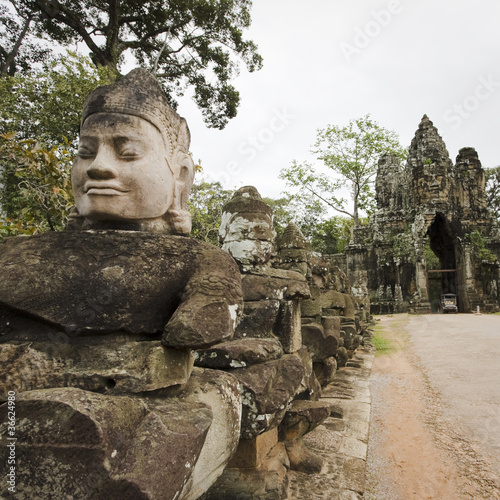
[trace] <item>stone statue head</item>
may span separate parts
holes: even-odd
[[[262,199],[256,188],[252,186],[245,186],[236,191],[230,201],[224,206],[219,233],[219,239],[223,244],[222,248],[236,260],[242,272],[262,271],[269,264],[274,246],[275,232],[273,226],[272,210]]]
[[[112,85],[100,87],[90,93],[85,102],[81,124],[79,149],[72,169],[72,181],[78,219],[83,220],[83,227],[98,228],[134,229],[175,234],[190,234],[191,222],[187,202],[194,176],[194,164],[189,154],[190,134],[186,122],[169,105],[160,84],[152,74],[144,69],[135,69]]]

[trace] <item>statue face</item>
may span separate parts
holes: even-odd
[[[223,249],[229,253],[244,269],[265,264],[270,260],[273,247],[272,240],[274,236],[274,232],[271,219],[265,214],[239,214],[231,216],[229,221],[222,221],[221,226],[225,228]]]
[[[421,197],[421,201],[434,201],[443,198],[443,192],[446,188],[446,174],[444,166],[432,164],[432,165],[423,165],[422,177],[419,183],[422,192]],[[444,196],[446,196],[445,192]]]
[[[174,195],[174,177],[167,163],[164,139],[159,130],[149,122],[136,116],[113,113],[97,113],[88,117],[81,130],[79,149],[72,169],[72,182],[76,205],[80,216],[95,220],[115,220],[138,221],[162,218],[172,204]]]

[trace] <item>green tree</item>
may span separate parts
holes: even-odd
[[[0,147],[0,206],[2,210],[2,234],[30,234],[47,230],[62,229],[73,201],[69,180],[72,157],[76,144],[82,107],[85,95],[99,85],[109,83],[110,78],[106,69],[97,69],[87,57],[69,53],[39,68],[0,79],[0,132],[2,136]]]
[[[319,170],[307,162],[301,164],[294,160],[290,167],[283,169],[280,174],[280,178],[285,180],[288,186],[298,188],[298,197],[306,199],[312,196],[318,199],[326,206],[333,210],[353,218],[355,227],[359,226],[359,209],[369,213],[373,208],[374,202],[373,184],[379,158],[384,154],[395,154],[404,159],[406,153],[399,143],[397,133],[381,127],[367,115],[362,118],[350,121],[347,126],[342,127],[331,125],[318,131],[317,138],[312,151],[323,164],[327,173]],[[351,192],[352,210],[347,207],[347,200],[339,196],[339,192],[346,188]]]
[[[139,2],[135,0],[31,0],[18,0],[17,4],[36,20],[36,31],[63,46],[84,41],[90,51],[92,59],[97,66],[107,67],[113,72],[119,72],[127,54],[131,54],[141,66],[150,68],[162,81],[174,107],[176,103],[173,95],[182,95],[188,86],[193,88],[195,101],[201,110],[207,125],[222,129],[229,119],[235,117],[239,101],[239,93],[230,82],[238,73],[238,60],[242,59],[249,71],[260,69],[263,61],[254,42],[244,39],[242,31],[250,26],[251,0],[146,0]]]
[[[70,173],[73,155],[68,149],[66,143],[48,148],[33,139],[18,139],[14,133],[0,135],[0,163],[3,167],[0,171],[0,203],[2,207],[0,214],[0,237],[22,234],[33,234],[51,230],[62,230],[66,225],[69,213],[74,204],[71,189]]]
[[[494,167],[496,168],[485,169],[486,187],[487,201],[487,205],[496,218],[500,220],[500,166]]]
[[[21,73],[17,73],[12,77],[0,78],[0,131],[4,133],[9,132],[19,132],[21,139],[36,138],[48,145],[64,142],[64,138],[74,143],[78,136],[82,107],[86,95],[98,86],[110,83],[112,77],[105,68],[97,69],[88,57],[69,52],[45,64],[40,68]]]
[[[193,185],[190,197],[188,202],[192,218],[192,225],[191,236],[198,239],[220,246],[218,239],[218,233],[221,221],[222,211],[223,206],[228,202],[232,195],[233,191],[223,189],[220,182],[209,182],[202,179]]]
[[[340,253],[350,241],[350,229],[353,224],[351,219],[343,217],[335,217],[323,220],[323,209],[314,202],[306,206],[291,197],[283,197],[278,199],[268,198],[263,198],[264,202],[270,206],[273,211],[273,224],[278,238],[291,221],[295,222],[310,242],[312,250],[324,254]],[[218,235],[223,208],[235,192],[231,190],[224,190],[219,182],[208,182],[202,178],[193,185],[189,201],[190,210],[192,218],[192,228],[190,236],[219,246]]]
[[[322,254],[330,254],[341,253],[350,241],[350,230],[353,224],[352,219],[340,216],[330,217],[318,199],[311,196],[305,198],[288,195],[278,199],[266,198],[262,199],[273,209],[273,222],[277,237],[281,235],[288,224],[293,221],[298,226],[305,237],[310,241],[312,250]]]
[[[311,244],[313,250],[322,254],[331,254],[342,253],[349,243],[351,235],[351,230],[354,223],[352,218],[336,216],[319,222],[315,227],[311,239]]]

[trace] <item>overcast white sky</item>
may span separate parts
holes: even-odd
[[[242,67],[240,77],[234,82],[241,94],[242,102],[237,116],[221,131],[206,128],[195,105],[184,99],[178,110],[188,121],[192,135],[191,149],[195,158],[200,158],[206,175],[213,180],[220,180],[227,189],[253,184],[263,196],[278,197],[285,187],[278,177],[279,171],[293,160],[314,160],[309,151],[316,137],[316,130],[329,124],[344,125],[351,119],[370,114],[381,126],[397,131],[404,146],[409,146],[423,114],[427,114],[444,138],[453,162],[461,146],[475,146],[484,168],[500,165],[498,132],[500,128],[500,2],[495,0],[301,0],[253,0],[252,22],[246,37],[255,40],[265,61],[262,71],[251,74]]]

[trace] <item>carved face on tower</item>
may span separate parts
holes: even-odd
[[[448,196],[447,189],[447,184],[446,167],[442,162],[427,160],[427,163],[424,163],[421,169],[420,179],[418,179],[418,185],[420,193],[420,197],[421,203],[436,201],[440,201],[442,199],[446,200]]]
[[[98,88],[88,97],[84,107],[78,154],[75,160],[72,173],[72,180],[78,216],[85,219],[89,227],[125,227],[156,232],[188,234],[190,230],[190,218],[187,209],[187,201],[193,178],[193,162],[188,153],[189,143],[189,133],[186,123],[169,107],[162,90],[155,78],[147,71],[139,69],[133,71],[113,85]]]

